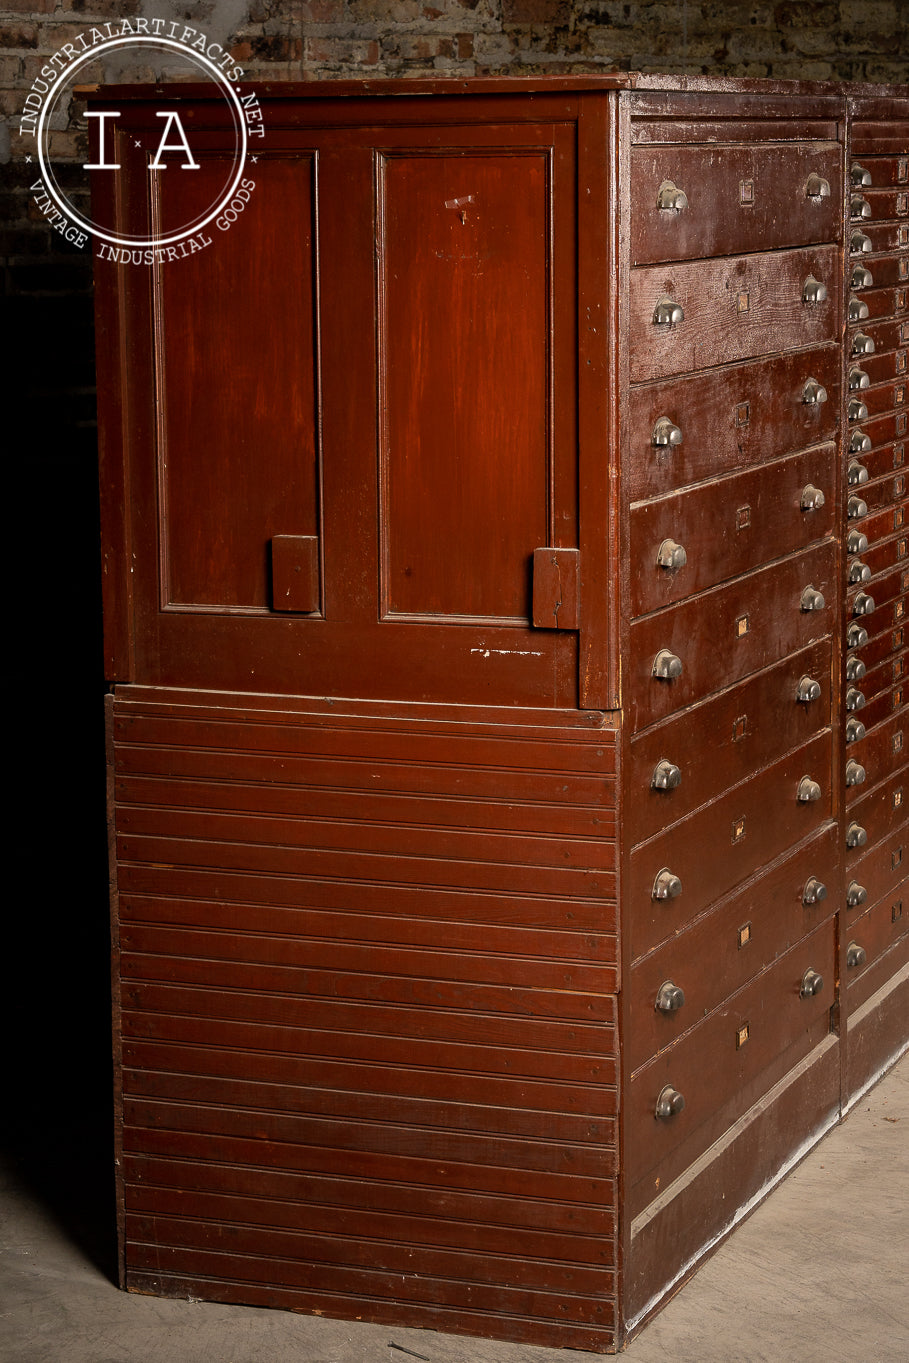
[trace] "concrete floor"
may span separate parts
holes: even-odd
[[[630,1363],[794,1363],[905,1363],[909,1355],[909,1055],[904,1057],[676,1296],[627,1348]],[[75,1125],[56,1141],[46,1120],[39,1128],[52,1133],[42,1144],[33,1123],[12,1130],[11,1155],[0,1172],[0,1357],[7,1363],[321,1363],[543,1363],[584,1363],[597,1355],[489,1342],[423,1331],[336,1322],[256,1309],[160,1300],[123,1294],[112,1285],[113,1246],[106,1137],[86,1122],[80,1140]]]

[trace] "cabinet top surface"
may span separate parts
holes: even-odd
[[[808,96],[865,99],[898,99],[901,105],[909,100],[909,85],[876,85],[864,83],[824,82],[626,72],[519,76],[489,76],[462,78],[380,78],[296,81],[265,81],[250,83],[249,88],[268,100],[307,100],[344,98],[452,96],[465,95],[575,95],[590,92],[631,91],[702,95],[708,94]],[[214,83],[167,82],[83,87],[81,92],[95,98],[147,99],[166,91],[168,95],[195,101],[220,97]]]

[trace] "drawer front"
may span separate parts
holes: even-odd
[[[902,504],[885,508],[874,514],[868,514],[861,519],[861,524],[858,528],[867,538],[871,545],[877,542],[907,528],[906,507]]]
[[[626,806],[634,810],[634,839],[641,842],[696,810],[722,790],[738,784],[831,724],[831,641],[824,640],[665,722],[631,738],[625,773]],[[812,700],[813,690],[800,684],[806,677],[820,686],[820,694]],[[679,774],[661,769],[660,763],[669,763]]]
[[[871,272],[873,285],[866,286],[882,288],[898,287],[909,282],[909,257],[893,255],[885,257],[875,257],[853,254],[850,259],[850,278],[857,265]],[[860,285],[856,289],[864,296]]]
[[[787,858],[726,899],[632,966],[630,1027],[627,1038],[631,1069],[635,1070],[676,1039],[828,917],[837,907],[834,891],[839,879],[836,825],[830,824]],[[680,1005],[674,989],[680,989],[685,999]]]
[[[864,780],[847,787],[847,796],[859,796],[858,784],[872,786],[885,779],[906,765],[907,755],[905,726],[906,722],[906,713],[904,705],[899,711],[884,722],[877,725],[860,741],[849,745],[847,756],[847,764],[856,762],[865,774]],[[856,776],[855,771],[847,771],[847,782]]]
[[[637,267],[631,271],[629,348],[632,383],[695,370],[778,351],[819,344],[836,336],[840,283],[837,247],[824,247],[661,266]],[[659,307],[666,299],[682,309],[684,317],[671,325],[658,324]],[[807,304],[802,297],[808,279],[819,280],[827,292],[824,300]]]
[[[715,1122],[724,1129],[783,1074],[822,1041],[830,1026],[830,1009],[835,1001],[834,925],[832,919],[814,931],[678,1041],[633,1075],[629,1088],[631,1138],[627,1147],[629,1182],[638,1184],[649,1171],[660,1168],[660,1186],[665,1186],[716,1138]],[[661,1094],[667,1086],[684,1097],[684,1108],[666,1119],[656,1116]],[[807,972],[822,977],[815,993],[808,992]],[[650,1197],[642,1192],[632,1200],[645,1206]]]
[[[898,950],[909,939],[909,879],[904,879],[847,928],[844,978],[846,987],[848,1009],[853,1010],[868,997],[902,964],[904,953],[899,950],[897,959],[885,959],[887,954]]]
[[[849,560],[847,571],[853,573],[857,572],[856,563],[866,566],[875,578],[909,559],[909,540],[906,533],[870,544],[867,550]]]
[[[862,353],[874,354],[894,350],[909,340],[906,328],[907,322],[893,319],[886,319],[881,321],[865,322],[850,327],[847,338],[848,353],[860,365]],[[863,346],[873,346],[873,350],[862,350]],[[865,338],[857,341],[856,337]]]
[[[861,391],[857,386],[861,381],[854,378],[855,372],[866,375],[868,382],[866,386],[882,385],[907,375],[907,353],[905,347],[885,353],[875,353],[852,359],[850,369],[850,378],[852,391]]]
[[[712,373],[633,389],[629,395],[627,430],[631,432],[626,467],[631,501],[669,493],[681,486],[764,463],[767,459],[831,440],[836,432],[841,384],[841,355],[838,347],[828,345],[799,353],[725,367]],[[654,445],[654,430],[661,418],[668,418],[681,435],[681,443],[668,446]],[[806,386],[812,378],[826,393],[827,401],[819,401],[816,389]]]
[[[909,830],[904,825],[856,859],[850,868],[847,886],[847,895],[854,903],[854,907],[847,906],[846,931],[850,931],[853,919],[859,917],[866,907],[887,894],[902,881],[909,869]]]
[[[906,185],[909,180],[909,156],[884,156],[873,154],[865,156],[859,150],[852,164],[859,163],[871,176],[871,186],[861,192],[866,194],[873,193],[875,187],[884,187]]]
[[[867,437],[874,448],[892,444],[892,442],[906,435],[909,424],[909,414],[905,411],[888,411],[863,420],[859,423],[852,424],[850,428],[850,450],[852,447],[851,440],[855,439],[864,443],[862,437]]]
[[[860,257],[864,260],[866,254],[889,253],[905,250],[909,243],[909,225],[902,222],[887,222],[877,223],[871,220],[865,219],[861,223],[851,222],[849,235],[851,259]],[[870,247],[863,244],[859,245],[852,233],[859,233],[870,243]]]
[[[832,443],[744,473],[710,481],[694,488],[630,508],[630,553],[636,567],[631,584],[631,616],[645,614],[754,569],[769,559],[783,557],[832,534],[838,524],[836,450]],[[685,562],[676,565],[682,549]]]
[[[865,854],[865,850],[885,841],[905,830],[909,772],[904,768],[882,784],[862,794],[849,811],[846,821],[846,860],[847,874],[851,874],[851,868]],[[855,829],[864,834],[864,841],[855,835]]]
[[[863,649],[855,655],[866,667],[865,675],[851,677],[847,674],[847,706],[857,698],[849,696],[849,691],[853,689],[859,693],[858,705],[853,704],[852,708],[857,717],[864,720],[866,729],[872,725],[867,722],[868,707],[875,705],[877,698],[885,694],[889,694],[907,679],[907,655],[905,651],[895,655],[891,654],[885,657],[875,666],[868,668],[865,660],[868,656],[867,650]],[[847,670],[850,663],[847,659]]]
[[[906,488],[906,476],[903,472],[895,475],[887,471],[892,469],[894,461],[894,449],[884,449],[849,461],[853,481],[847,492],[847,496],[860,498],[866,509],[863,515],[851,515],[850,519],[863,530],[861,523],[868,513],[874,513],[901,505],[904,501]],[[870,475],[868,481],[860,481],[862,468]],[[873,477],[876,470],[883,476]]]
[[[906,378],[872,387],[868,387],[852,395],[865,404],[870,418],[873,420],[875,416],[902,409],[906,406],[909,393]]]
[[[718,256],[838,240],[841,232],[840,212],[842,177],[840,148],[835,144],[796,144],[738,146],[637,146],[631,154],[631,259],[634,264]],[[813,176],[826,182],[827,194],[808,195],[808,188],[824,188],[808,181]]]
[[[853,646],[849,651],[849,657],[854,655],[860,658],[865,666],[867,674],[901,651],[907,645],[907,634],[904,626],[892,627],[888,624],[877,633],[871,634],[870,627],[874,622],[873,616],[868,622],[869,636],[866,642]],[[899,680],[903,672],[893,680]],[[882,618],[879,623],[884,624]]]
[[[630,653],[625,696],[629,718],[635,730],[665,717],[826,636],[832,625],[838,594],[835,569],[835,545],[829,542],[644,618],[630,625]],[[680,660],[681,675],[665,680],[653,674],[658,655],[666,653]],[[803,610],[808,588],[820,593],[824,600],[823,608]]]
[[[906,684],[901,682],[895,686],[883,689],[868,697],[864,706],[856,710],[851,717],[856,719],[861,723],[865,730],[869,731],[887,721],[893,716],[905,710],[907,693]],[[858,742],[850,743],[846,758],[864,762],[858,749],[863,738]],[[855,800],[862,792],[851,786],[847,791],[847,801]],[[869,771],[868,778],[872,779]]]
[[[823,826],[832,814],[831,735],[827,730],[803,747],[789,754],[632,852],[627,881],[635,953],[667,938],[756,871]],[[819,786],[818,799],[800,800],[800,785],[805,777]]]
[[[871,321],[900,314],[907,309],[907,291],[905,287],[876,287],[866,286],[863,281],[856,280],[858,287],[853,286],[853,296],[858,302],[864,305],[868,312],[864,314]]]

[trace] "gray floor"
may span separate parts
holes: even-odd
[[[909,1353],[909,1056],[904,1057],[713,1257],[627,1348],[630,1363],[783,1363],[906,1363]],[[139,1297],[118,1292],[109,1278],[112,1249],[106,1197],[93,1195],[105,1178],[90,1133],[86,1152],[68,1140],[65,1151],[22,1143],[0,1173],[0,1357],[7,1363],[292,1363],[406,1363],[415,1358],[434,1363],[580,1363],[598,1355],[501,1344],[429,1332],[329,1321],[278,1312]],[[84,1209],[97,1203],[106,1213],[93,1222]]]

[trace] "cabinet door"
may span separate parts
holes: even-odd
[[[121,323],[132,341],[121,383],[139,420],[124,427],[123,635],[134,649],[134,665],[112,664],[116,677],[167,685],[494,703],[577,704],[576,630],[534,628],[533,554],[542,549],[568,550],[559,566],[571,572],[578,540],[575,135],[571,122],[492,121],[425,123],[399,105],[385,124],[305,114],[306,125],[275,133],[246,175],[254,187],[229,230],[207,229],[212,243],[186,258],[128,270],[119,295]],[[188,194],[210,198],[225,174],[219,133],[202,127],[191,134],[200,168],[188,182],[175,165],[152,178],[134,161],[126,205],[162,225],[185,220]]]

